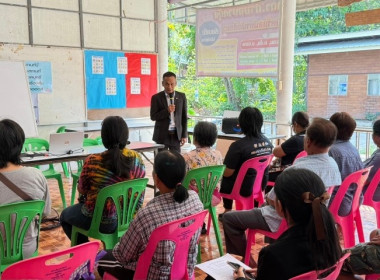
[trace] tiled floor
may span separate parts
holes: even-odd
[[[65,235],[61,227],[60,227],[46,231],[41,231],[40,238],[39,254],[41,255],[56,251],[70,247],[70,240]],[[219,253],[214,234],[212,227],[209,236],[201,235],[202,261],[204,261],[219,257]],[[366,206],[362,206],[361,209],[363,223],[366,241],[368,241],[369,232],[376,227],[376,220],[375,213],[372,208]],[[62,210],[62,205],[57,184],[54,180],[49,180],[49,188],[53,203],[53,208],[57,210],[60,214]],[[260,250],[264,245],[263,236],[257,234],[256,239],[256,244],[252,248],[252,254],[256,261]],[[70,179],[64,178],[64,185],[66,193],[66,201],[70,201],[71,186]],[[146,162],[147,171],[146,174],[150,179],[150,183],[152,183],[151,175],[152,173],[152,165]],[[205,275],[201,270],[196,269],[195,274],[197,280],[204,279]],[[153,198],[153,190],[148,188],[146,192],[145,202]],[[222,205],[219,205],[217,211],[220,214],[223,210]],[[221,229],[223,240],[224,238],[222,224],[218,223]],[[101,279],[98,276],[97,279]]]

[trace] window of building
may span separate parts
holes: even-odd
[[[346,96],[347,94],[348,75],[329,75],[329,95],[333,95]]]
[[[380,96],[380,74],[370,74],[368,75],[368,79],[367,94],[370,96]]]

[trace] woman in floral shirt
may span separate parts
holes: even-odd
[[[66,235],[71,238],[72,225],[85,229],[90,228],[93,213],[98,193],[104,187],[120,182],[133,179],[145,177],[145,167],[140,154],[132,150],[126,148],[129,134],[128,127],[125,121],[120,116],[109,116],[103,120],[101,133],[102,141],[107,150],[100,154],[93,154],[86,158],[78,184],[78,190],[80,194],[80,202],[63,210],[61,214],[61,225]],[[115,205],[110,198],[104,208],[102,222],[100,229],[101,232],[108,233],[112,232],[116,229],[117,221]],[[88,237],[79,234],[77,244],[88,242]],[[144,197],[144,193],[140,199],[137,209],[141,207]]]
[[[214,149],[211,147],[215,144],[217,137],[217,128],[215,124],[210,122],[202,121],[196,124],[194,128],[194,132],[193,136],[194,142],[196,149],[189,152],[183,155],[185,159],[186,163],[186,170],[189,171],[198,168],[206,166],[217,165],[223,165],[223,159],[220,151]],[[220,202],[221,198],[219,191],[219,184],[213,193],[212,204],[214,207]],[[189,188],[197,191],[196,184],[192,182]],[[202,234],[206,233],[205,224],[203,224]]]

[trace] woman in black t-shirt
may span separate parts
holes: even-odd
[[[224,160],[226,167],[222,180],[220,192],[228,194],[231,193],[233,186],[240,168],[245,161],[252,158],[271,154],[273,146],[269,140],[260,132],[263,124],[263,116],[259,109],[251,107],[246,107],[241,112],[239,116],[239,125],[245,137],[232,143],[228,151]],[[252,192],[252,184],[255,177],[255,170],[248,170],[246,177],[241,188],[240,194],[243,196],[249,196]],[[226,213],[231,210],[233,201],[229,199],[223,198],[223,202]],[[263,186],[265,186],[267,181],[267,170],[263,180]]]
[[[294,135],[280,145],[273,149],[273,153],[276,158],[275,162],[280,161],[280,168],[278,168],[278,165],[272,166],[269,172],[269,181],[274,182],[278,176],[285,168],[293,163],[296,157],[300,152],[304,150],[304,137],[306,130],[309,125],[309,117],[307,113],[299,111],[294,114],[291,121],[292,128],[295,135]]]

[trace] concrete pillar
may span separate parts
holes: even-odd
[[[157,30],[156,37],[158,57],[158,75],[159,89],[161,86],[162,76],[168,69],[168,38],[167,15],[167,0],[156,0],[157,20]]]
[[[279,75],[278,86],[276,119],[277,127],[277,134],[290,135],[290,129],[289,122],[292,116],[292,104],[293,82],[294,47],[296,6],[296,0],[283,0],[280,46],[279,55],[280,53],[279,62]]]

